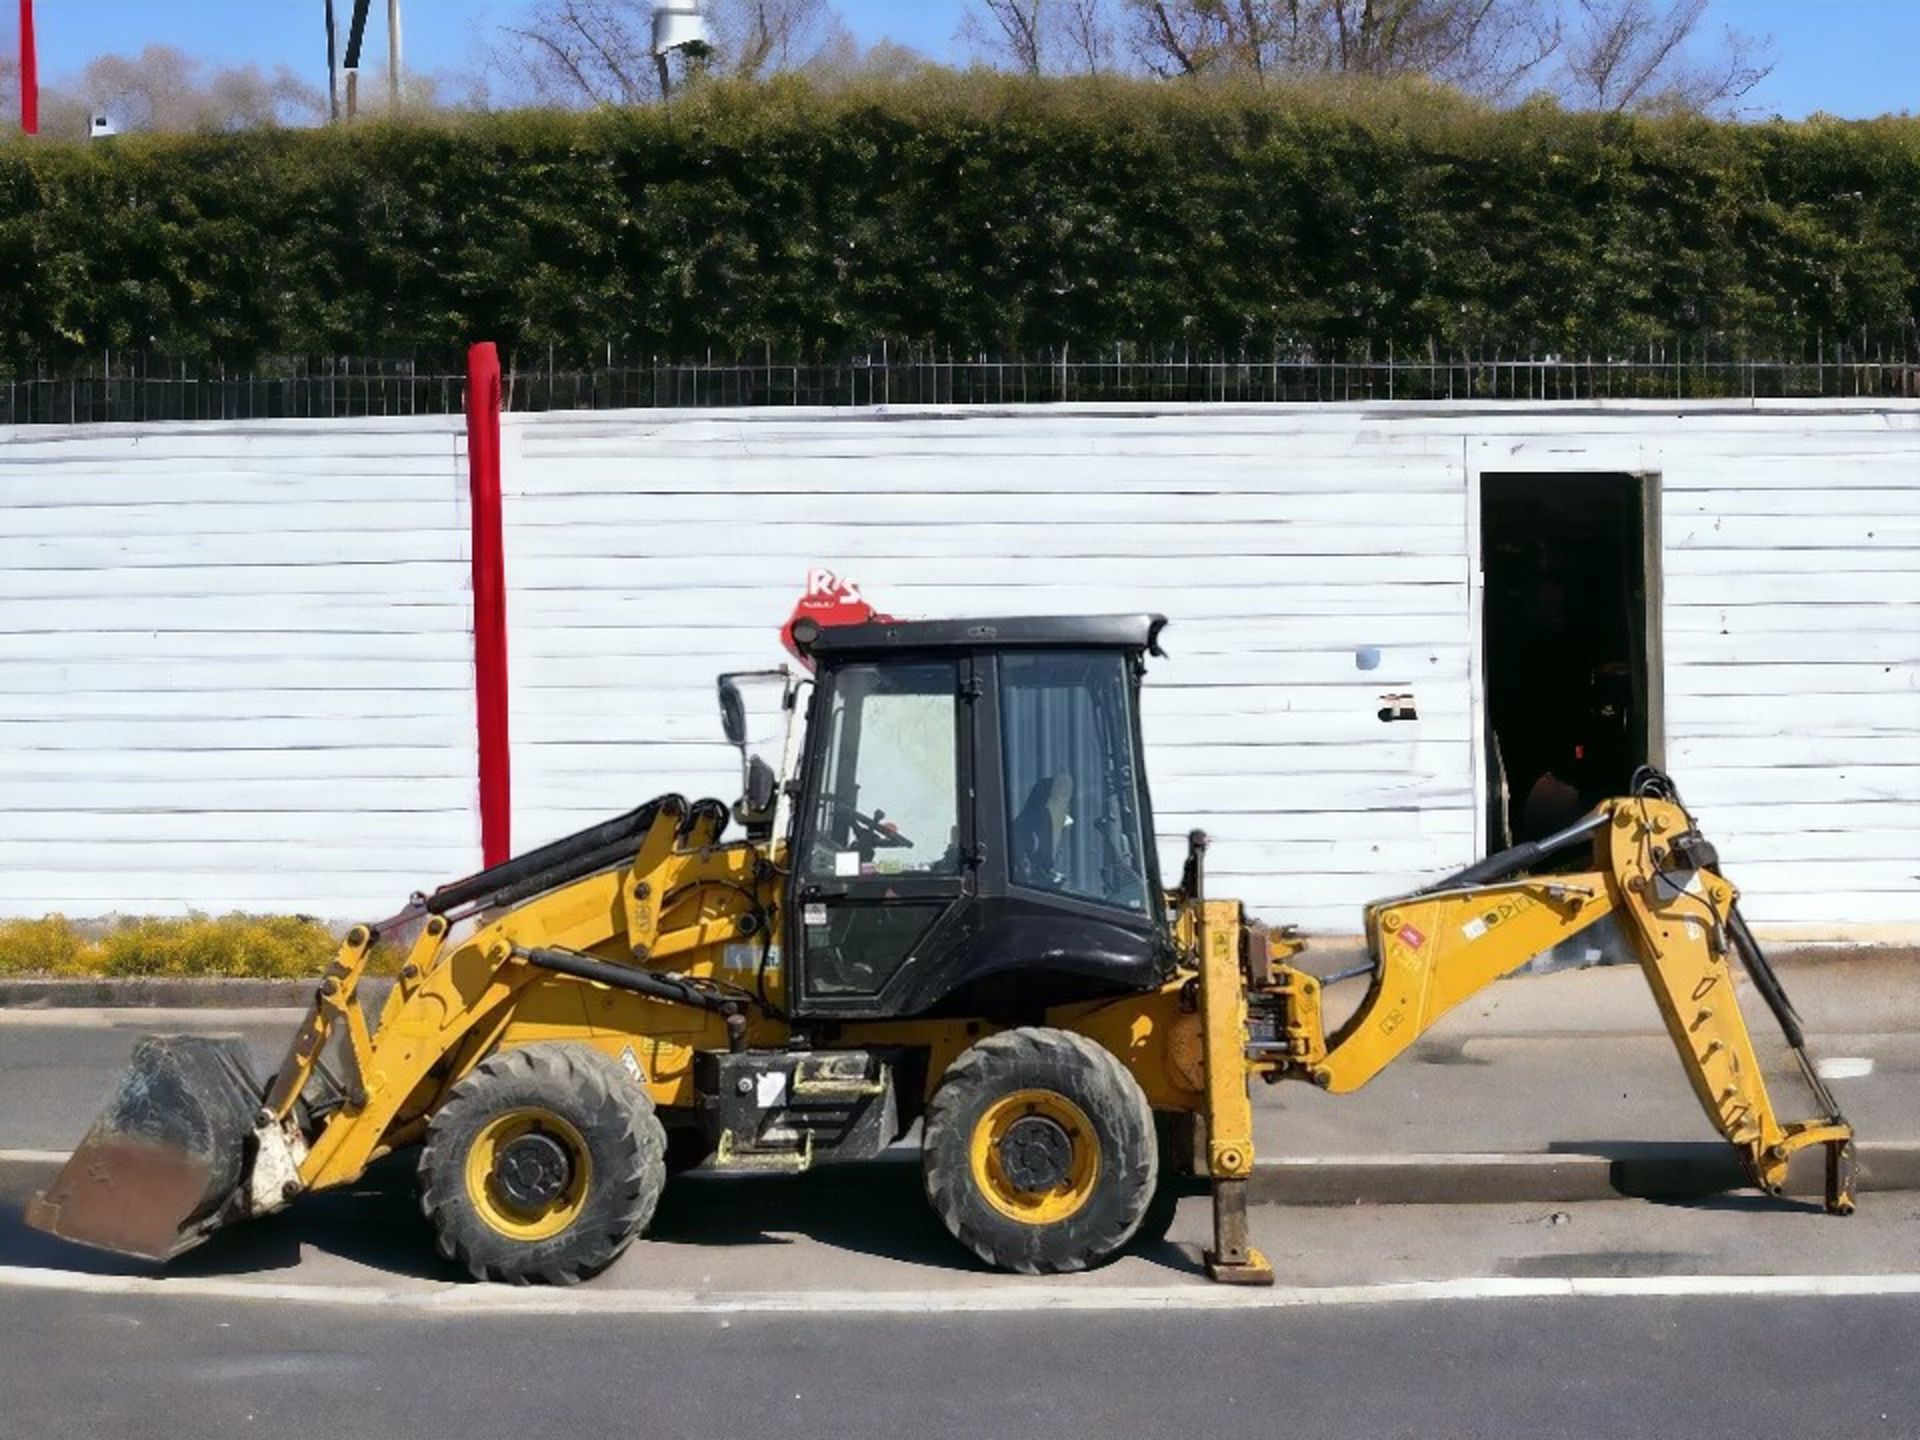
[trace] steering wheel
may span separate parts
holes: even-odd
[[[847,825],[849,838],[858,850],[874,850],[894,848],[912,848],[914,842],[885,820],[885,812],[877,809],[870,817],[848,805],[840,804],[837,809]]]

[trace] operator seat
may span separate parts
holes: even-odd
[[[1057,863],[1067,827],[1071,822],[1069,811],[1074,787],[1071,775],[1064,772],[1037,780],[1012,825],[1012,869],[1016,882],[1048,888],[1059,888],[1061,879]]]

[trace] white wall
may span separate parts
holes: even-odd
[[[470,869],[477,853],[466,480],[457,420],[0,428],[0,914],[297,911],[335,919],[390,914],[420,882]]]
[[[1158,820],[1169,862],[1192,825],[1213,832],[1212,875],[1267,916],[1335,934],[1355,931],[1361,903],[1474,858],[1478,825],[1477,654],[1470,601],[1479,473],[1490,470],[1657,472],[1664,494],[1668,762],[1733,866],[1756,922],[1822,934],[1920,920],[1920,708],[1920,406],[1812,405],[1179,408],[1123,407],[877,412],[665,412],[527,417],[510,426],[507,529],[513,628],[516,842],[547,839],[670,786],[731,796],[736,781],[713,714],[712,674],[778,660],[774,631],[817,564],[857,577],[875,604],[904,616],[1158,609],[1174,619],[1145,703]],[[1418,722],[1382,725],[1378,697],[1405,689],[1417,696]],[[1379,669],[1356,668],[1361,647],[1380,650]]]
[[[1709,406],[1670,416],[1574,416],[1509,428],[1510,438],[1476,440],[1470,462],[1475,471],[1583,468],[1641,470],[1661,477],[1667,762],[1687,801],[1718,845],[1754,923],[1827,932],[1920,921],[1920,407],[1908,404],[1880,414],[1864,407],[1761,404],[1754,413]]]
[[[1478,477],[1485,471],[1630,470],[1662,477],[1668,761],[1764,923],[1828,935],[1875,925],[1920,934],[1920,405],[1174,408],[593,413],[508,418],[504,426],[516,844],[521,849],[671,789],[732,797],[732,754],[717,741],[712,675],[781,659],[775,636],[813,565],[836,567],[898,615],[1159,609],[1174,618],[1146,700],[1158,820],[1170,861],[1191,825],[1214,832],[1213,875],[1269,917],[1350,934],[1361,902],[1473,858],[1478,814],[1472,562]],[[458,419],[0,430],[0,914],[297,909],[335,919],[384,914],[408,894],[477,865],[465,470]],[[1414,692],[1419,721],[1381,725],[1380,695]],[[1379,669],[1357,669],[1358,648],[1379,648]]]
[[[919,414],[553,415],[517,421],[507,509],[518,842],[546,839],[669,786],[733,795],[737,773],[716,732],[713,673],[779,661],[776,635],[813,565],[856,577],[877,607],[904,616],[1160,610],[1172,617],[1171,660],[1154,665],[1145,711],[1158,821],[1170,862],[1189,827],[1211,828],[1216,881],[1265,911],[1322,929],[1353,930],[1361,900],[1471,856],[1474,824],[1467,696],[1469,650],[1461,441],[1413,426],[1382,427],[1351,411],[1028,412]],[[1378,695],[1411,687],[1420,699],[1417,724],[1381,725]],[[1382,649],[1378,670],[1356,669],[1358,645]]]

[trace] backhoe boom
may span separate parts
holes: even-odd
[[[1249,1068],[1270,1078],[1302,1078],[1337,1094],[1358,1089],[1403,1053],[1449,1011],[1489,984],[1610,915],[1632,945],[1694,1093],[1717,1130],[1735,1148],[1749,1181],[1769,1194],[1782,1194],[1791,1157],[1803,1149],[1824,1145],[1827,1155],[1826,1208],[1844,1214],[1853,1208],[1852,1131],[1809,1060],[1797,1020],[1737,908],[1737,890],[1719,873],[1717,856],[1665,782],[1656,778],[1640,795],[1608,801],[1584,821],[1549,839],[1503,853],[1421,891],[1371,904],[1365,914],[1372,980],[1358,1007],[1331,1035],[1322,1027],[1323,982],[1297,968],[1281,964],[1264,986],[1254,977],[1250,1012],[1271,1022],[1275,1040],[1250,1046]],[[1774,1106],[1737,999],[1730,961],[1737,953],[1777,1018],[1821,1114],[1809,1121],[1782,1121]],[[1583,844],[1591,847],[1590,867],[1566,873],[1514,873],[1564,856]]]

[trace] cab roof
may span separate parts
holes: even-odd
[[[1157,637],[1168,621],[1164,615],[1143,613],[1118,615],[1034,616],[913,621],[875,621],[851,625],[822,627],[806,647],[807,653],[833,656],[958,649],[1071,648],[1110,648],[1158,653]]]

